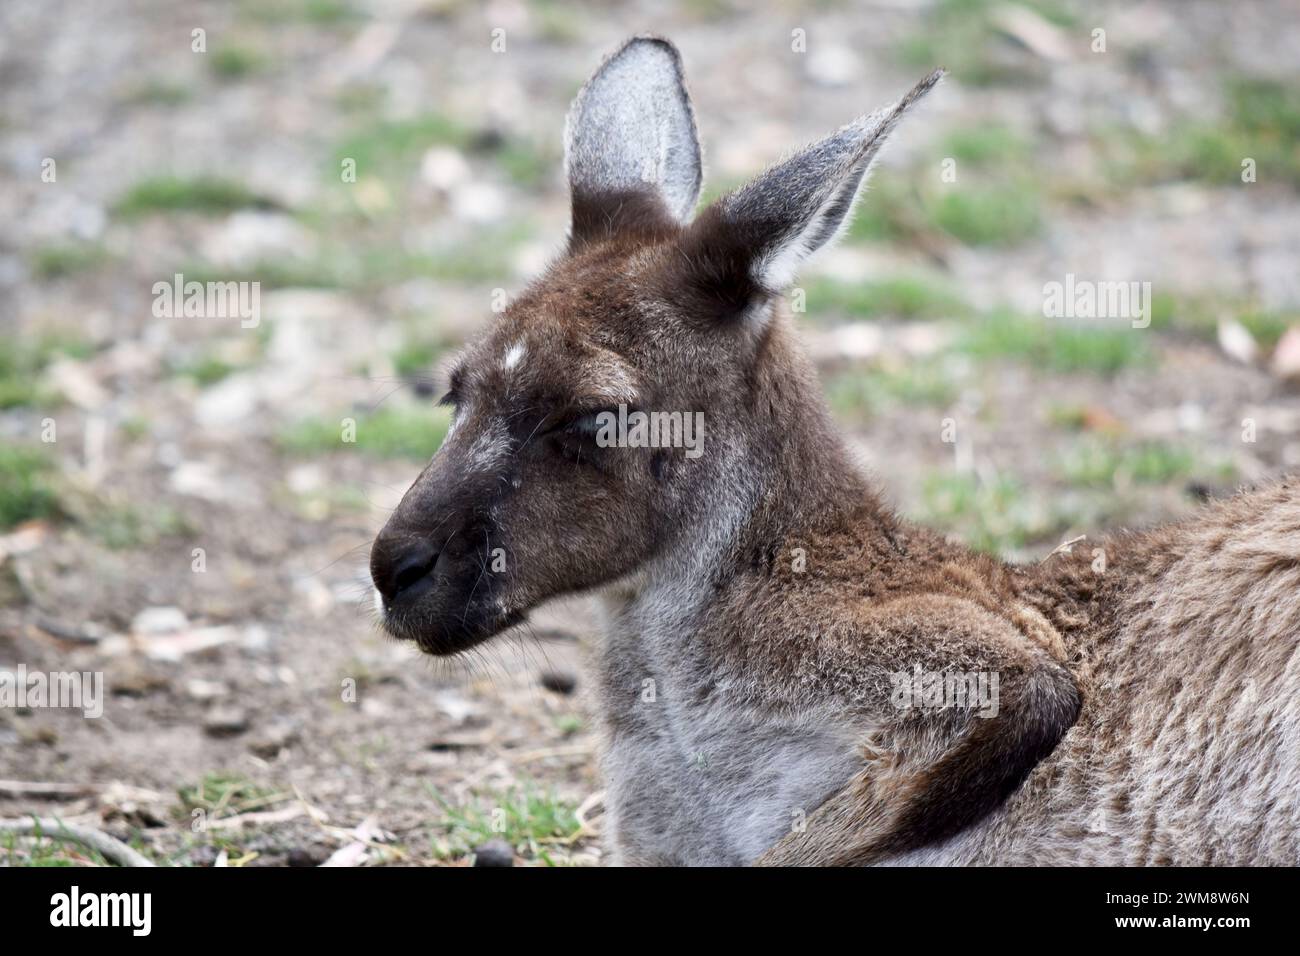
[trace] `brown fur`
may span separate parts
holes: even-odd
[[[688,223],[677,221],[653,191],[599,190],[577,169],[570,249],[464,353],[451,377],[456,427],[377,538],[371,560],[389,629],[433,653],[453,653],[496,635],[550,596],[600,588],[609,621],[598,674],[606,738],[610,848],[617,862],[834,864],[885,862],[1050,863],[1298,862],[1300,832],[1300,495],[1290,480],[1206,508],[1190,522],[1144,534],[1119,535],[1027,567],[1012,566],[898,519],[880,500],[846,452],[788,316],[760,278],[769,207],[788,230],[827,231],[796,202],[777,200],[784,166]],[[592,411],[616,406],[705,412],[707,453],[691,461],[680,448],[599,448],[579,426]],[[1001,678],[998,713],[897,707],[890,676],[918,667],[929,673],[990,673]],[[864,121],[805,154],[849,184],[813,197],[840,216],[879,143],[843,143],[874,128]],[[659,40],[632,41],[639,70],[675,54]],[[600,86],[584,94],[592,102],[617,115],[617,102]],[[487,568],[494,547],[508,556],[504,571]],[[817,187],[795,158],[792,181]]]

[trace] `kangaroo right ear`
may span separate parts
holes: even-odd
[[[667,40],[647,36],[632,38],[606,60],[579,92],[567,117],[565,137],[565,163],[571,189],[573,220],[570,242],[575,245],[628,228],[644,227],[647,219],[674,226],[688,220],[699,196],[702,175],[700,150],[692,105],[684,84],[681,62],[676,48]]]
[[[887,138],[907,110],[938,83],[944,72],[935,70],[892,106],[865,116],[766,171],[751,182],[717,201],[701,214],[683,241],[683,259],[689,264],[688,284],[693,294],[706,297],[727,313],[741,312],[758,296],[780,292],[792,282],[800,265],[819,248],[830,244],[844,231],[860,188]]]

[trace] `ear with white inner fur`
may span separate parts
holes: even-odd
[[[818,249],[833,242],[846,229],[857,194],[883,144],[906,111],[937,84],[944,72],[936,69],[891,107],[869,114],[799,152],[721,200],[696,224],[703,232],[701,243],[720,244],[734,264],[738,256],[748,262],[748,280],[761,289],[774,293],[791,284],[800,265]]]
[[[565,162],[573,200],[573,237],[577,242],[590,238],[592,232],[611,233],[623,225],[618,218],[630,208],[643,220],[647,212],[667,216],[673,225],[687,222],[697,202],[701,183],[701,157],[692,105],[685,87],[679,54],[671,42],[655,37],[633,37],[605,61],[578,94],[567,118],[565,136]]]

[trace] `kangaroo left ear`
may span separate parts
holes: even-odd
[[[584,86],[573,103],[566,123],[565,162],[572,194],[573,218],[571,240],[575,245],[655,217],[674,228],[688,220],[697,202],[702,178],[701,157],[693,109],[685,87],[680,56],[671,42],[657,37],[635,37],[608,58]]]
[[[800,265],[817,250],[834,242],[846,227],[859,190],[887,138],[908,109],[938,84],[945,71],[935,70],[894,105],[861,118],[776,165],[746,185],[717,201],[702,213],[683,240],[686,261],[692,262],[694,290],[723,301],[730,308],[743,308],[755,294],[779,292],[792,282]]]

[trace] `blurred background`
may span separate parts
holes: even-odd
[[[569,100],[602,57],[633,32],[660,32],[681,46],[697,108],[712,198],[804,143],[896,97],[935,64],[952,75],[895,137],[846,240],[802,277],[802,327],[840,421],[888,496],[906,514],[1010,559],[1037,560],[1068,539],[1180,517],[1199,501],[1300,464],[1300,77],[1300,10],[1292,3],[921,0],[648,3],[275,0],[220,2],[6,0],[0,21],[0,670],[103,672],[104,717],[57,709],[0,707],[0,818],[36,813],[105,828],[158,861],[186,865],[465,864],[487,840],[503,839],[518,863],[597,863],[600,784],[581,662],[594,637],[588,604],[574,599],[541,611],[530,634],[458,662],[428,662],[373,629],[365,566],[370,538],[441,439],[447,424],[432,383],[439,360],[489,319],[494,289],[515,292],[560,249],[568,219],[560,135]],[[1151,283],[1150,326],[1044,319],[1044,284],[1079,279]],[[260,318],[156,316],[154,283],[259,282]],[[0,837],[0,865],[96,864],[97,854],[55,842]]]

